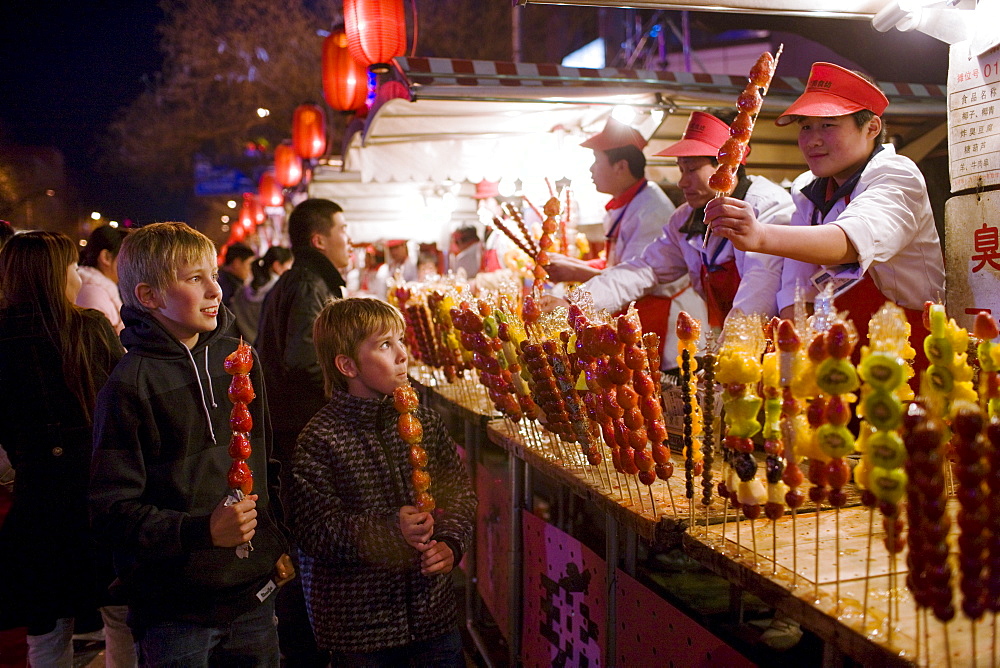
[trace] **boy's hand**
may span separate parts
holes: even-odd
[[[419,550],[424,544],[428,542],[433,534],[433,527],[434,523],[433,516],[429,513],[420,511],[414,506],[402,506],[399,511],[398,524],[405,541],[412,547]]]
[[[288,554],[282,554],[278,559],[275,565],[274,574],[274,582],[279,588],[290,581],[297,575],[293,564]]]
[[[433,540],[428,543],[419,547],[421,551],[421,573],[424,575],[445,574],[450,573],[454,566],[454,553],[446,542]]]
[[[742,251],[760,251],[764,248],[765,226],[757,220],[751,206],[744,201],[729,197],[714,198],[705,207],[705,224],[711,228],[714,235],[730,240],[735,248]]]
[[[220,502],[213,512],[210,519],[210,529],[213,545],[217,547],[236,547],[251,540],[255,532],[257,512],[255,508],[257,498],[257,494],[251,494],[238,503],[229,506],[225,506],[225,498]]]

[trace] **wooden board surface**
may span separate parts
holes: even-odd
[[[996,666],[1000,661],[1000,628],[991,614],[974,625],[960,614],[945,626],[928,613],[918,613],[906,585],[905,551],[892,562],[883,543],[882,517],[857,504],[858,492],[852,485],[848,487],[851,506],[838,510],[821,506],[817,528],[815,505],[809,502],[794,515],[789,513],[774,523],[765,518],[737,521],[733,510],[726,512],[716,494],[707,514],[700,504],[700,483],[695,486],[694,522],[685,492],[682,457],[674,452],[675,474],[668,483],[657,481],[649,489],[632,476],[617,475],[609,462],[596,467],[587,464],[577,445],[564,443],[539,427],[495,418],[486,425],[488,439],[547,475],[553,477],[655,546],[672,542],[671,537],[683,532],[684,551],[707,567],[792,617],[844,654],[865,665]],[[955,607],[960,609],[961,598],[955,575]],[[957,548],[952,543],[952,569],[957,571]],[[958,508],[950,508],[953,519]]]
[[[465,376],[453,382],[447,382],[442,372],[421,363],[414,363],[409,366],[408,374],[412,380],[445,400],[473,415],[492,419],[500,416],[490,401],[485,388],[479,381],[474,370],[465,372]]]
[[[725,578],[749,589],[769,603],[782,610],[851,657],[866,664],[932,665],[936,666],[997,665],[991,659],[996,653],[993,615],[988,615],[976,624],[974,644],[972,622],[960,615],[944,626],[927,613],[918,614],[906,583],[906,551],[891,560],[884,542],[885,534],[879,513],[860,506],[838,510],[822,509],[817,517],[814,507],[806,507],[793,518],[790,514],[773,523],[764,519],[696,527],[683,538],[686,552]],[[953,545],[952,568],[956,569],[957,554]],[[956,588],[954,602],[958,609],[961,595]],[[953,516],[958,506],[953,500],[950,510]]]

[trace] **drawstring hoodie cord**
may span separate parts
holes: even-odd
[[[198,381],[199,389],[203,408],[213,444],[217,444],[209,410],[206,400],[203,384],[193,355],[187,346],[182,346],[187,353]],[[206,374],[209,380],[209,390],[212,395],[212,408],[216,407],[213,391],[211,385],[211,377],[208,373],[208,351],[206,346],[205,356],[206,370]]]
[[[217,408],[217,404],[214,395],[214,390],[211,383],[211,376],[209,367],[209,363],[208,346],[206,346],[205,351],[204,359],[205,363],[206,377],[209,381],[208,385],[210,398],[211,402],[211,406],[213,409]]]

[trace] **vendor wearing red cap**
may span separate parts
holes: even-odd
[[[647,142],[638,131],[610,117],[603,130],[580,145],[593,150],[594,160],[590,170],[596,190],[612,196],[606,207],[604,227],[606,239],[606,264],[591,263],[557,254],[550,254],[550,264],[546,265],[551,280],[583,282],[601,274],[604,270],[639,257],[648,245],[657,238],[675,209],[674,205],[657,185],[644,179],[646,160],[642,152]],[[668,323],[674,322],[677,312],[684,307],[669,301],[689,285],[686,276],[683,281],[663,286],[637,305],[644,331],[659,332],[662,341],[667,338],[666,348],[672,350],[670,342],[675,335]]]
[[[716,169],[718,150],[730,136],[730,128],[723,120],[708,113],[697,111],[691,114],[682,139],[656,154],[676,157],[681,176],[678,184],[686,200],[670,218],[661,235],[637,258],[619,265],[588,282],[584,287],[591,292],[597,305],[613,310],[645,294],[660,284],[672,282],[688,274],[695,290],[706,301],[708,322],[712,328],[721,328],[730,310],[735,307],[746,313],[758,313],[770,318],[777,313],[776,295],[780,285],[783,259],[775,256],[735,250],[730,242],[720,237],[710,239],[707,247],[703,247],[705,206],[715,195],[708,181]],[[784,189],[761,176],[748,176],[742,163],[737,170],[738,183],[732,197],[745,201],[762,223],[788,225],[794,207],[790,196]]]
[[[655,239],[675,207],[659,187],[645,179],[646,159],[641,150],[648,144],[637,130],[610,117],[603,130],[580,144],[593,150],[594,159],[590,172],[597,191],[613,196],[607,204],[604,228],[606,237],[606,268],[639,256],[648,244]],[[599,274],[605,267],[561,255],[550,254],[549,276],[552,280],[583,282]]]
[[[798,142],[810,171],[797,178],[792,190],[796,208],[791,226],[764,226],[744,203],[729,197],[715,200],[706,207],[706,219],[714,234],[731,240],[738,248],[783,256],[785,260],[778,306],[784,316],[791,313],[797,284],[803,286],[806,299],[811,302],[828,281],[834,282],[837,308],[848,311],[864,342],[870,317],[887,299],[906,309],[915,342],[921,340],[923,302],[942,300],[945,288],[943,258],[924,179],[913,160],[897,154],[891,144],[882,144],[886,131],[881,116],[889,102],[880,89],[865,77],[835,65],[821,62],[813,65],[805,91],[775,122],[780,126],[796,123],[799,134]]]

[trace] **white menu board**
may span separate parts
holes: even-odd
[[[948,71],[949,145],[951,192],[1000,184],[1000,45],[991,48],[979,56],[972,55],[969,40],[951,45]]]
[[[1000,210],[1000,191],[995,190],[976,194],[968,194],[951,197],[945,204],[945,236],[947,240],[945,261],[948,314],[961,326],[971,330],[976,313],[983,310],[991,312],[996,317],[1000,317],[1000,222],[996,213]]]

